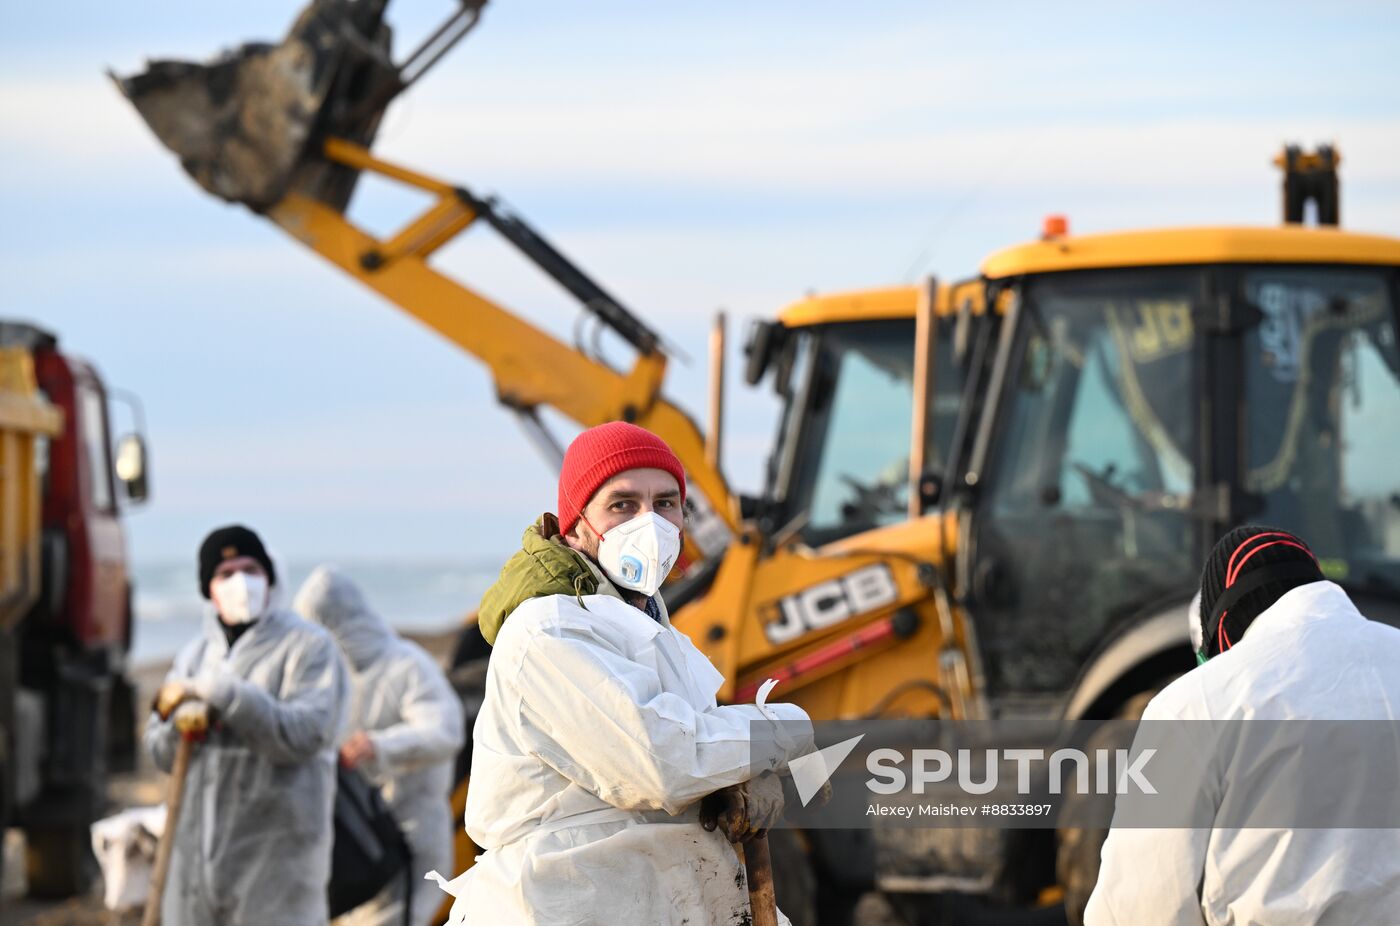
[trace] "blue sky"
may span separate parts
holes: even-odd
[[[377,150],[384,156],[506,199],[616,294],[696,357],[675,371],[667,391],[697,413],[704,409],[704,330],[719,306],[737,320],[767,316],[806,293],[912,281],[923,273],[968,276],[988,252],[1034,235],[1044,213],[1067,212],[1075,231],[1214,222],[1268,224],[1277,220],[1277,176],[1268,161],[1284,140],[1335,140],[1343,149],[1343,220],[1349,227],[1400,235],[1400,10],[1392,3],[1172,3],[588,3],[494,0],[476,32],[389,113]],[[137,557],[188,556],[209,526],[235,518],[257,526],[285,556],[464,558],[508,552],[531,517],[553,505],[553,474],[494,401],[492,385],[480,366],[244,210],[213,201],[188,180],[102,75],[135,70],[146,56],[200,59],[246,39],[280,37],[299,6],[294,2],[104,4],[81,0],[60,4],[6,4],[0,14],[0,233],[1,315],[39,320],[146,404],[156,497],[128,523]],[[481,228],[438,255],[445,270],[559,333],[571,330],[571,304]],[[775,411],[767,397],[741,401],[735,375],[726,465],[739,488],[756,489]],[[366,184],[352,214],[374,229],[388,230],[409,204],[391,191]],[[402,42],[452,7],[445,0],[396,0]]]

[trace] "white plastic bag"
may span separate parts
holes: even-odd
[[[149,893],[158,843],[166,821],[165,805],[156,806],[131,808],[92,824],[91,831],[93,849],[104,877],[104,905],[110,911],[125,912],[143,908]]]

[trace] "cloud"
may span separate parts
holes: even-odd
[[[5,76],[0,101],[0,149],[8,162],[25,165],[49,175],[71,170],[87,170],[101,166],[104,172],[118,172],[128,177],[155,177],[156,152],[165,153],[134,110],[115,87],[99,70],[86,75],[37,72],[24,76]],[[167,153],[165,168],[174,162]]]
[[[682,107],[647,109],[586,104],[563,111],[495,113],[442,104],[419,122],[423,126],[399,143],[385,146],[385,155],[410,163],[443,162],[442,152],[474,148],[471,169],[479,175],[504,175],[523,183],[633,185],[644,198],[646,187],[737,188],[842,199],[950,194],[974,184],[990,184],[1003,194],[1031,195],[1047,189],[1126,190],[1154,195],[1186,188],[1220,190],[1267,176],[1268,160],[1286,140],[1338,140],[1352,155],[1347,174],[1361,182],[1400,183],[1400,126],[1391,118],[1179,118],[1127,121],[1107,126],[1090,122],[994,124],[966,127],[940,119],[935,109],[901,126],[862,132],[858,119],[836,108],[819,128],[775,106],[773,117],[761,128],[712,108],[702,114]],[[508,144],[478,142],[508,137]]]
[[[1277,176],[1267,162],[1284,140],[1336,140],[1343,148],[1343,219],[1349,227],[1400,233],[1400,83],[1389,64],[1396,18],[1386,5],[1338,4],[1326,21],[1213,4],[1155,13],[1122,4],[877,5],[852,16],[846,6],[781,3],[659,7],[493,4],[480,31],[388,114],[377,153],[484,193],[498,191],[625,303],[696,356],[692,367],[674,366],[666,390],[692,411],[703,409],[705,329],[715,307],[729,309],[737,343],[745,316],[769,316],[805,292],[897,283],[927,270],[964,277],[991,251],[1034,235],[1044,212],[1067,212],[1077,232],[1167,224],[1276,222]],[[131,522],[140,549],[170,547],[212,518],[245,511],[307,550],[507,548],[550,491],[551,473],[497,405],[484,372],[242,209],[220,205],[198,190],[101,73],[101,60],[131,61],[139,48],[198,57],[245,37],[278,35],[290,8],[270,3],[210,12],[63,14],[74,26],[50,41],[10,34],[0,75],[0,193],[24,220],[7,225],[0,264],[14,308],[49,322],[113,378],[145,395],[152,428],[157,503]],[[481,227],[438,255],[442,270],[568,340],[575,306],[559,289]],[[733,393],[726,457],[739,486],[754,487],[771,440],[773,401]],[[410,218],[401,201],[365,185],[355,217],[383,232]]]
[[[1048,15],[1023,7],[994,64],[982,46],[982,15],[885,15],[834,33],[819,18],[789,23],[789,39],[766,46],[737,44],[706,19],[683,41],[664,34],[622,57],[575,49],[572,58],[514,46],[517,12],[494,11],[466,48],[388,113],[379,152],[469,183],[625,186],[645,198],[647,188],[703,187],[837,197],[930,195],[955,191],[989,177],[1002,190],[1032,193],[1046,186],[1181,190],[1183,177],[1210,187],[1251,181],[1281,140],[1336,138],[1356,154],[1356,180],[1400,179],[1400,131],[1388,106],[1371,105],[1369,115],[1338,99],[1384,99],[1374,80],[1321,93],[1311,73],[1254,60],[1249,49],[1205,43],[1185,54],[1126,31],[1151,22],[1169,37],[1182,27],[1144,17],[1123,24],[1124,33],[1079,55],[1073,43],[1049,43],[1033,33],[1038,24],[1061,33],[1100,15],[1082,6]],[[0,103],[0,143],[12,158],[45,174],[101,165],[146,186],[155,168],[176,168],[106,79],[41,72],[8,79]],[[1286,112],[1266,101],[1293,100]],[[622,43],[605,38],[603,51]]]

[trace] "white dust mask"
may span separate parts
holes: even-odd
[[[211,590],[219,613],[224,623],[232,625],[247,624],[260,618],[266,610],[268,599],[268,580],[263,576],[239,572],[212,583]]]
[[[681,529],[656,513],[649,511],[612,528],[602,535],[599,550],[599,564],[610,579],[618,585],[650,596],[654,594],[675,564],[681,549]]]

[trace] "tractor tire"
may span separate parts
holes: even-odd
[[[92,852],[88,827],[75,824],[54,824],[27,828],[27,877],[30,896],[43,899],[65,899],[86,893],[96,877],[96,862]]]
[[[1057,880],[1064,892],[1064,910],[1070,926],[1083,926],[1085,908],[1099,877],[1102,847],[1109,830],[1104,827],[1069,827],[1057,830],[1056,865]],[[1122,742],[1122,728],[1106,726],[1095,732],[1087,741],[1086,748],[1091,752],[1096,749],[1128,749],[1132,742]],[[1131,697],[1115,715],[1115,720],[1140,720],[1149,700],[1161,689],[1157,688]],[[1072,794],[1067,797],[1061,812],[1063,817],[1073,817],[1075,803],[1084,799]]]

